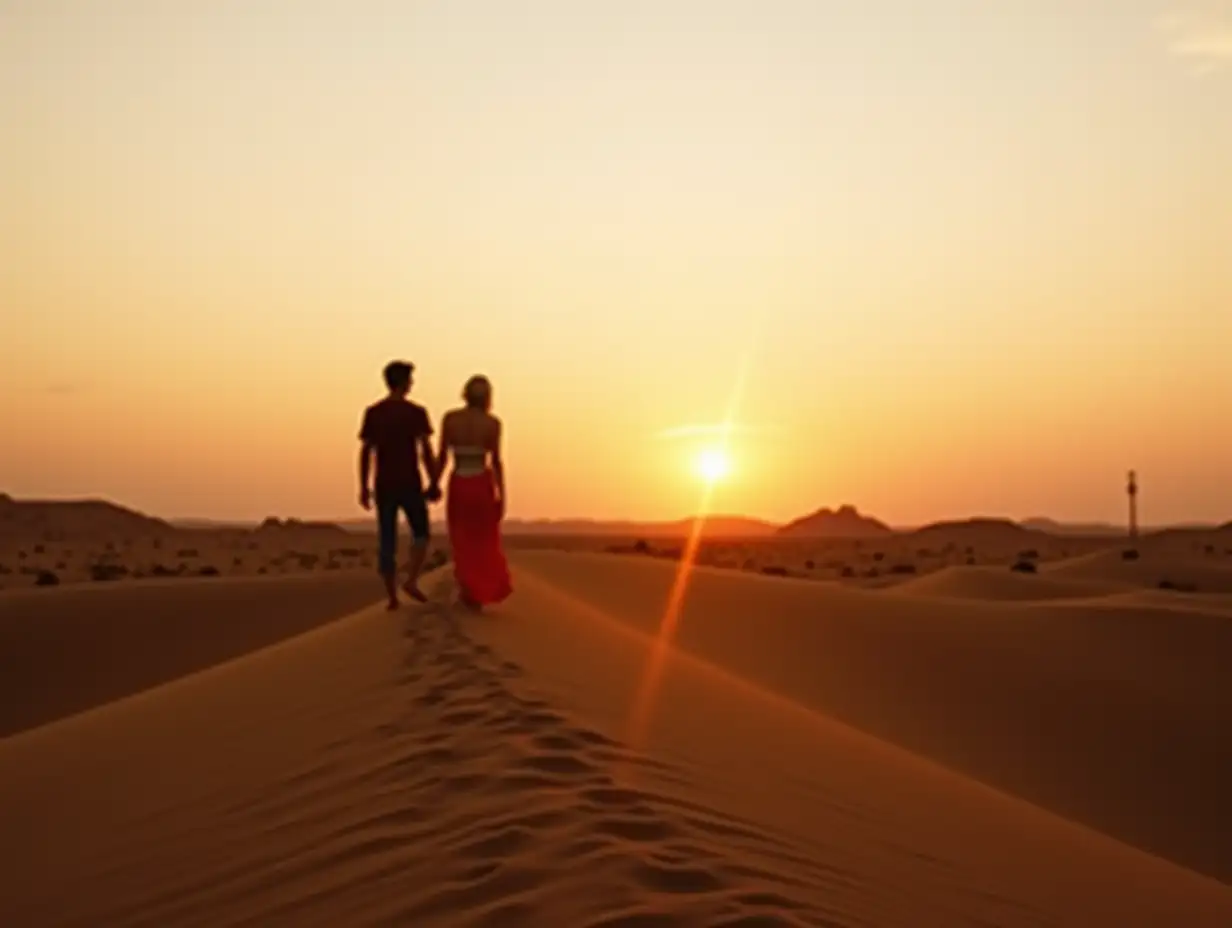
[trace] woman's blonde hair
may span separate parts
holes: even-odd
[[[462,396],[468,407],[486,410],[491,406],[492,389],[490,381],[484,375],[475,375],[468,379],[462,392]]]

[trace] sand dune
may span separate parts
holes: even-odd
[[[675,565],[612,556],[518,553],[518,593],[491,617],[456,615],[439,574],[432,605],[391,615],[374,606],[231,661],[0,740],[1,924],[28,926],[350,925],[706,926],[1224,925],[1232,923],[1232,888],[949,771],[889,743],[895,725],[916,725],[934,744],[984,759],[990,721],[1010,727],[1028,756],[1043,743],[1027,729],[1061,724],[1049,712],[1029,723],[990,693],[997,681],[1017,700],[1066,683],[1082,662],[1114,690],[1108,731],[1085,731],[1080,692],[1065,690],[1079,738],[1048,734],[1057,753],[1032,771],[1085,784],[1097,746],[1116,752],[1136,747],[1115,672],[1142,674],[1133,658],[1153,650],[1158,666],[1150,725],[1206,697],[1226,615],[1118,610],[1113,627],[1138,639],[1101,661],[1104,615],[1054,603],[966,604],[716,571],[699,572],[680,629],[687,652],[668,656],[646,728],[629,729],[629,714],[654,651],[650,637]],[[1119,788],[1150,827],[1164,799],[1177,826],[1163,835],[1195,858],[1222,853],[1227,808],[1212,804],[1218,761],[1196,800],[1180,794],[1186,770],[1175,762]],[[271,612],[303,613],[314,596],[274,601],[255,596],[217,602],[214,619],[189,622],[199,649],[235,625],[260,626]],[[147,648],[146,667],[171,659],[171,637],[143,640],[149,624],[115,625],[114,650]],[[820,710],[878,725],[883,741],[856,731]],[[965,687],[967,708],[948,714],[948,740],[933,725]],[[1190,668],[1190,690],[1175,680],[1193,648],[1211,658]],[[1226,709],[1226,698],[1184,734],[1193,740]],[[1190,644],[1167,651],[1157,626]],[[186,603],[199,593],[179,581],[168,587]],[[1191,815],[1199,798],[1208,802],[1205,819]],[[303,581],[324,596],[326,577]],[[1167,745],[1184,762],[1185,738]]]
[[[1126,560],[1121,549],[1102,551],[1047,566],[1049,577],[1132,586],[1157,587],[1164,580],[1185,589],[1198,592],[1232,594],[1232,565],[1225,560],[1197,557],[1190,553],[1145,544],[1141,547],[1138,559]]]
[[[91,586],[77,585],[48,590],[16,590],[0,595],[0,737],[146,689],[294,635],[369,603],[380,591],[372,571],[342,571],[322,576],[149,581]]]
[[[699,568],[694,574],[675,640],[680,647],[767,689],[1102,831],[1223,879],[1232,879],[1232,829],[1211,824],[1232,822],[1232,750],[1223,734],[1232,726],[1232,692],[1225,681],[1232,662],[1232,612],[1219,602],[1204,610],[1137,602],[1110,609],[1088,601],[992,602],[936,599]],[[674,565],[651,560],[527,552],[518,558],[521,569],[643,633],[656,629],[676,573]]]
[[[1102,582],[1089,582],[1008,571],[1003,567],[949,567],[899,584],[893,588],[896,593],[914,596],[994,601],[1076,599],[1105,595],[1119,590],[1119,586]]]

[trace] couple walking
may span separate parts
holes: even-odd
[[[431,438],[433,431],[426,408],[408,400],[413,378],[413,364],[394,360],[383,369],[388,396],[365,409],[360,430],[361,451],[359,460],[360,504],[367,511],[375,503],[379,534],[379,566],[388,595],[388,608],[397,609],[396,551],[399,510],[405,514],[411,529],[411,549],[408,561],[408,578],[401,589],[415,601],[427,601],[418,583],[431,535],[427,503],[441,500],[440,480],[452,454],[453,462],[446,499],[447,523],[460,599],[471,610],[504,600],[513,590],[501,545],[499,525],[504,515],[506,497],[501,445],[501,421],[491,414],[491,384],[483,375],[470,378],[463,389],[464,406],[447,413],[442,421],[437,453],[433,453]],[[374,456],[376,466],[375,485],[369,484]],[[428,478],[428,489],[424,490],[421,465]]]

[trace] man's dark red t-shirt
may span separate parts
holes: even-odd
[[[389,397],[374,404],[365,410],[359,436],[361,440],[375,448],[376,466],[375,490],[378,494],[410,490],[423,492],[418,448],[420,440],[431,435],[433,431],[427,411],[423,407],[404,399]]]

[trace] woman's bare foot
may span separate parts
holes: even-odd
[[[459,595],[459,602],[463,607],[472,612],[477,613],[482,612],[482,605],[464,594]]]
[[[400,605],[399,601],[395,598],[388,601],[386,607],[387,611],[396,611]]]
[[[426,595],[415,582],[409,580],[401,586],[403,591],[411,598],[421,603],[425,603],[429,601]]]

